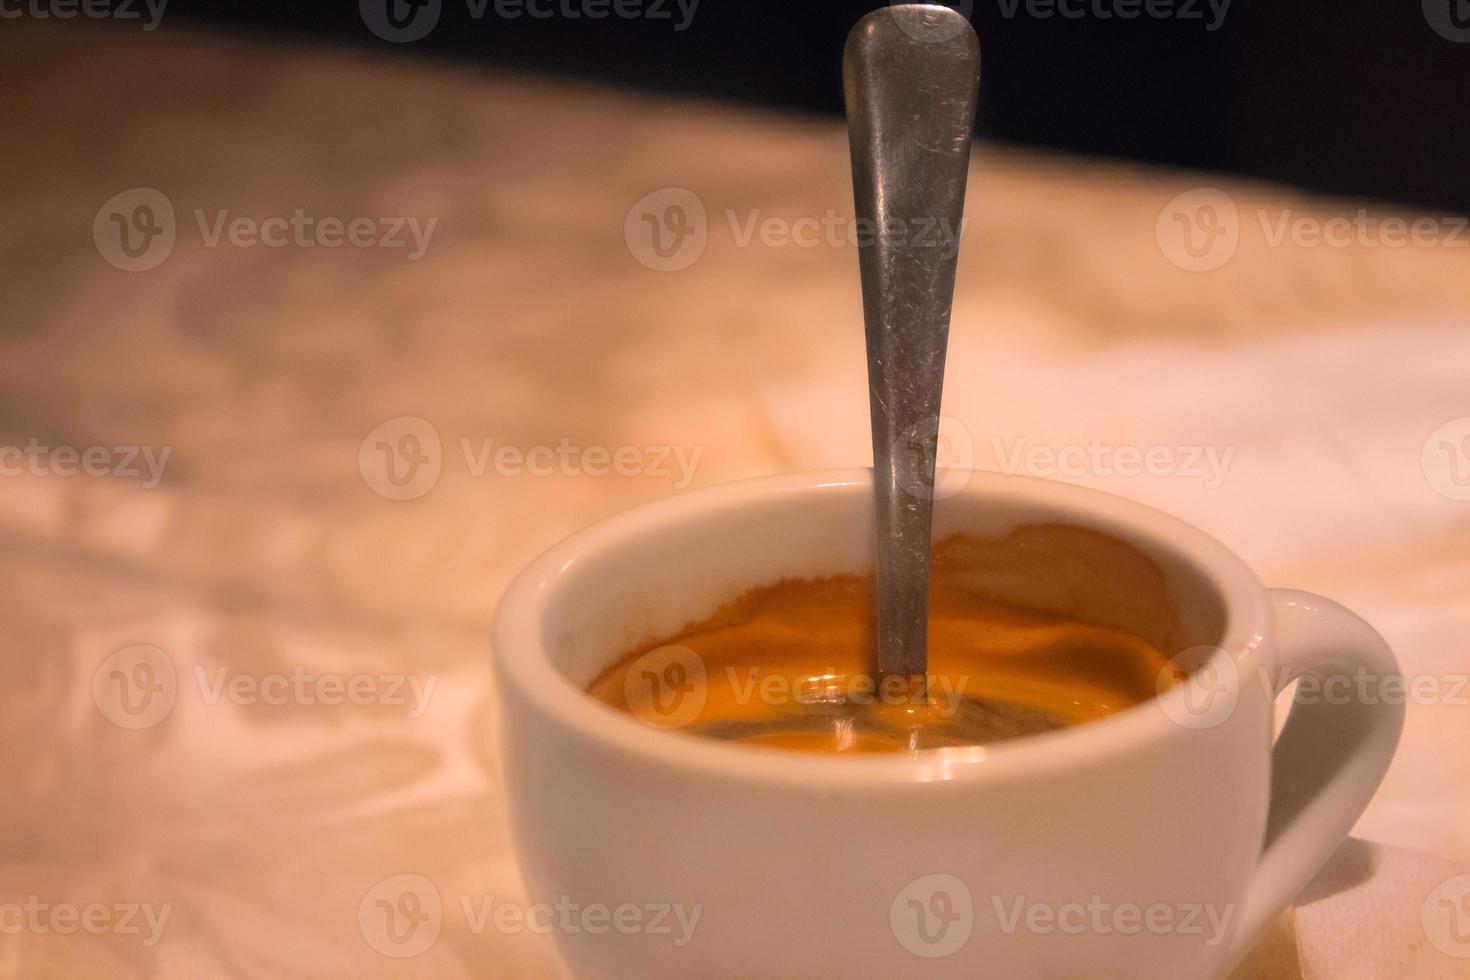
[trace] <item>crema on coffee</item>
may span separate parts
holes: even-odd
[[[868,574],[782,581],[754,588],[672,635],[654,638],[619,656],[588,688],[597,698],[660,729],[769,748],[823,752],[898,752],[981,744],[1093,721],[1140,703],[1175,682],[1165,651],[1175,642],[1176,623],[1161,571],[1149,558],[1123,541],[1081,527],[1033,524],[994,542],[956,535],[937,542],[933,548],[929,600],[929,670],[922,678],[877,677],[874,673],[874,580]]]

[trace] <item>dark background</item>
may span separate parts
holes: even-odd
[[[1191,4],[1198,18],[1038,18],[1023,0],[964,0],[985,51],[979,133],[1002,141],[1275,179],[1319,191],[1364,196],[1456,213],[1470,212],[1470,0],[1233,0],[1217,30],[1207,0],[1172,0],[1176,7]],[[255,4],[237,0],[172,0],[163,21],[374,47],[404,58],[445,57],[822,113],[841,113],[840,65],[843,36],[858,18],[881,3],[813,0],[700,0],[686,31],[674,29],[682,16],[673,0],[663,3],[668,18],[568,18],[561,4],[580,11],[585,0],[533,0],[554,16],[509,18],[496,14],[495,0],[476,18],[468,0],[417,0],[441,5],[439,21],[426,37],[409,43],[384,42],[367,28],[357,0]],[[1437,15],[1443,25],[1466,24],[1453,40],[1430,26]],[[1116,0],[1068,0],[1071,4],[1112,8]]]

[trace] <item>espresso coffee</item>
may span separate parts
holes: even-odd
[[[1091,530],[1061,525],[1025,526],[999,542],[954,535],[934,544],[929,601],[929,672],[922,678],[874,677],[873,578],[855,575],[784,581],[748,590],[708,618],[628,651],[590,685],[590,694],[655,726],[689,734],[779,749],[830,752],[897,752],[981,744],[1092,721],[1141,703],[1176,681],[1163,651],[1174,641],[1175,621],[1159,568],[1131,545]]]

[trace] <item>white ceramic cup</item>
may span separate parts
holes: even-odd
[[[591,699],[584,687],[620,654],[657,635],[668,635],[755,584],[871,568],[874,546],[870,474],[856,470],[751,480],[684,494],[633,510],[570,537],[530,565],[508,588],[497,612],[492,643],[504,724],[502,744],[513,826],[528,892],[572,973],[585,977],[1203,977],[1224,975],[1338,846],[1368,802],[1392,758],[1402,723],[1402,706],[1374,697],[1298,699],[1279,739],[1273,733],[1273,702],[1291,680],[1310,673],[1396,678],[1398,666],[1377,632],[1345,608],[1309,593],[1265,588],[1239,558],[1199,530],[1150,508],[1100,492],[1047,481],[974,472],[959,492],[936,504],[934,532],[996,537],[1023,525],[1058,522],[1093,528],[1130,542],[1163,568],[1172,603],[1192,643],[1215,649],[1185,683],[1102,721],[982,747],[931,750],[908,756],[835,757],[744,747],[660,730]]]

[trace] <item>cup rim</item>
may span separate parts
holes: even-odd
[[[785,494],[822,492],[872,484],[870,468],[802,472],[739,480],[672,495],[611,516],[565,538],[530,563],[509,584],[498,603],[491,630],[491,650],[501,702],[514,695],[572,734],[652,765],[704,776],[716,770],[724,777],[834,790],[920,782],[993,780],[1019,770],[1034,773],[1133,750],[1172,734],[1179,738],[1191,729],[1173,721],[1169,708],[1183,708],[1184,684],[1103,719],[981,746],[930,749],[908,754],[855,754],[842,757],[743,746],[656,729],[601,703],[562,674],[551,661],[543,639],[543,615],[563,579],[587,554],[624,542],[651,525],[685,520]],[[1269,606],[1264,586],[1243,560],[1207,533],[1163,511],[1104,491],[1028,476],[972,470],[958,494],[1049,505],[1064,511],[1081,526],[1099,528],[1131,542],[1145,540],[1170,549],[1217,589],[1225,612],[1224,628],[1210,659],[1233,657],[1235,675],[1244,675],[1239,661],[1261,644],[1267,632]]]

